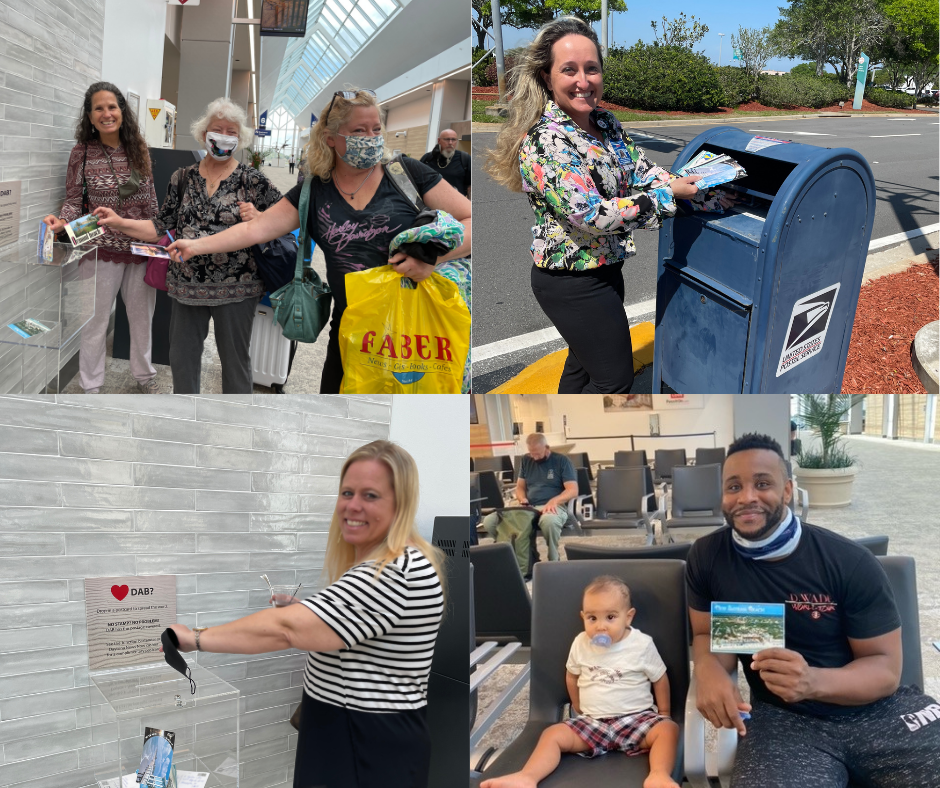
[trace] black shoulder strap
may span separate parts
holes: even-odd
[[[412,204],[416,207],[419,212],[425,210],[426,206],[419,193],[408,168],[405,164],[401,155],[397,155],[384,165],[386,172],[395,188]]]
[[[188,183],[189,167],[183,167],[178,171],[179,175],[177,185],[177,190],[178,204],[182,204],[182,197],[186,190]]]

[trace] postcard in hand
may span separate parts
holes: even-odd
[[[41,220],[39,228],[37,256],[45,263],[51,263],[53,260],[53,244],[55,239],[55,235],[50,226]]]
[[[132,254],[144,256],[171,259],[165,248],[157,244],[143,244],[131,243],[131,250]]]
[[[717,602],[713,601],[711,605],[711,651],[718,653],[752,654],[768,648],[785,647],[784,628],[784,604],[759,603]]]
[[[98,225],[97,217],[93,214],[88,214],[74,220],[66,225],[66,231],[73,245],[78,246],[86,243],[104,234],[104,228]]]

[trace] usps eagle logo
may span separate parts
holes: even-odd
[[[794,304],[776,372],[778,377],[821,352],[841,284],[837,283],[800,299]]]

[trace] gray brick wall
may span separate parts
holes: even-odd
[[[325,541],[342,459],[358,445],[389,434],[391,397],[269,396],[241,397],[39,395],[32,397],[0,397],[0,785],[4,788],[81,788],[93,785],[93,766],[115,752],[117,731],[89,707],[84,577],[175,573],[177,577],[178,620],[188,626],[221,624],[265,607],[264,572],[273,583],[300,583],[307,589],[320,588]],[[198,662],[241,690],[241,788],[286,785],[292,780],[296,733],[287,721],[301,697],[304,654],[295,651],[253,656],[198,654]]]
[[[58,210],[65,196],[65,169],[74,140],[74,131],[82,99],[88,86],[101,76],[105,0],[0,0],[0,170],[0,181],[21,180],[22,196],[20,238],[35,234],[39,218]]]

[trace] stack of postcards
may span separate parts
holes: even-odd
[[[700,191],[747,176],[745,169],[736,161],[726,154],[718,154],[707,151],[702,151],[675,173],[680,176],[702,176],[695,184]]]

